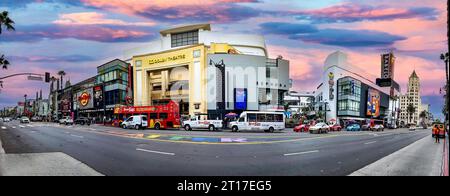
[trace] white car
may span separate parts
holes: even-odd
[[[415,131],[417,129],[416,125],[410,125],[409,127],[409,131]]]
[[[10,122],[11,120],[11,119],[7,117],[3,119],[3,122]]]
[[[325,123],[318,123],[315,125],[310,127],[309,130],[311,134],[317,134],[328,133],[330,130],[330,126]]]
[[[147,116],[143,115],[135,115],[137,116],[132,116],[128,118],[123,122],[122,122],[120,126],[124,129],[131,128],[133,128],[137,130],[142,129],[146,129],[144,128],[148,127],[148,123]]]
[[[27,117],[23,117],[20,119],[20,123],[30,123],[30,119]]]
[[[69,116],[65,116],[59,120],[59,123],[61,124],[70,125],[68,124],[72,125],[74,124],[74,123],[73,119]]]
[[[379,132],[380,131],[384,131],[384,126],[380,124],[379,124],[375,125],[375,126],[370,128],[371,131],[375,131]]]
[[[182,125],[186,131],[190,131],[193,129],[207,129],[210,131],[214,131],[219,129],[222,128],[223,124],[223,121],[221,120],[209,120],[206,115],[196,115],[198,116],[194,116],[190,119],[182,122]]]

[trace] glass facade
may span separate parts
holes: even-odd
[[[199,38],[198,31],[189,31],[191,32],[187,32],[174,34],[171,35],[171,46],[173,47],[177,47],[191,45],[198,44],[199,40]]]
[[[343,78],[339,80],[338,81],[338,98],[337,105],[338,115],[341,116],[360,116],[361,106],[361,82],[352,78],[348,77],[347,78]]]

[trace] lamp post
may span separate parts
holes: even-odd
[[[216,63],[212,60],[210,60],[210,65],[214,65],[215,67],[219,69],[221,75],[220,80],[221,78],[221,98],[220,102],[217,103],[219,113],[223,114],[222,115],[221,117],[223,117],[226,108],[225,107],[225,65],[223,60],[222,60],[218,63]]]

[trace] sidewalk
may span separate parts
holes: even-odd
[[[444,154],[443,148],[446,141],[442,139],[440,144],[436,144],[434,139],[430,135],[412,144],[365,167],[349,175],[352,176],[441,176],[444,164],[443,160]]]

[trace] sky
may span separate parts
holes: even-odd
[[[0,11],[10,11],[10,16],[15,22],[16,32],[5,32],[0,35],[0,54],[4,54],[12,63],[8,70],[0,70],[0,76],[21,72],[50,73],[54,75],[60,70],[64,70],[73,84],[96,74],[96,67],[115,58],[122,58],[127,50],[141,47],[153,40],[158,38],[160,30],[186,24],[211,23],[213,30],[231,33],[251,33],[265,36],[270,57],[281,55],[292,63],[290,70],[294,85],[292,91],[312,91],[318,86],[326,57],[333,52],[339,50],[348,53],[350,62],[360,70],[365,70],[364,76],[374,79],[380,75],[380,54],[392,50],[396,53],[395,79],[405,92],[409,75],[415,69],[421,80],[423,102],[431,104],[434,116],[443,118],[441,112],[444,100],[440,94],[440,89],[445,83],[445,64],[439,59],[439,55],[446,51],[446,1],[442,0],[261,0],[73,0],[0,0]],[[44,96],[48,94],[49,85],[41,82],[27,81],[25,77],[6,79],[0,92],[0,108],[15,105],[27,94],[33,99],[36,92],[42,89]]]

